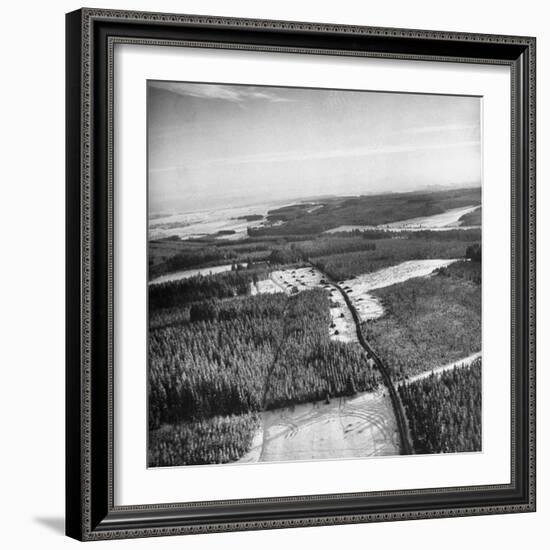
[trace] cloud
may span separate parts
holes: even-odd
[[[223,160],[223,162],[234,164],[243,164],[265,162],[280,162],[310,160],[336,159],[366,157],[376,155],[393,154],[459,148],[475,146],[479,146],[481,142],[472,140],[448,143],[437,143],[425,145],[389,145],[377,147],[361,147],[331,150],[327,151],[318,151],[271,153],[252,155],[239,158]]]
[[[268,101],[272,103],[288,102],[293,101],[281,95],[273,89],[254,86],[188,83],[157,81],[149,81],[149,86],[171,92],[179,95],[198,98],[223,100],[239,104],[252,100],[257,100]]]
[[[477,140],[464,141],[447,143],[436,143],[424,145],[413,144],[409,145],[390,145],[378,147],[361,147],[341,149],[334,149],[327,151],[294,151],[271,153],[263,153],[231,158],[207,159],[198,161],[190,159],[187,168],[193,165],[197,166],[236,165],[294,162],[318,160],[331,160],[367,157],[379,155],[418,152],[426,152],[440,150],[459,149],[469,147],[479,147],[481,143]],[[150,168],[150,172],[175,171],[184,166],[173,166],[165,168]]]
[[[414,134],[426,134],[439,132],[458,131],[462,131],[479,130],[479,124],[471,124],[467,125],[461,124],[449,124],[447,125],[427,126],[411,128],[400,130],[395,133]]]

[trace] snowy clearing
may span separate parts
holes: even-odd
[[[330,337],[335,340],[346,342],[357,341],[356,328],[351,313],[339,291],[326,280],[324,275],[312,266],[305,268],[295,268],[273,271],[269,279],[261,281],[251,287],[251,294],[284,292],[290,295],[305,290],[316,288],[323,288],[330,293],[331,306],[330,310],[331,316]],[[339,285],[346,293],[363,321],[379,318],[385,313],[383,307],[378,299],[370,294],[370,291],[406,281],[410,278],[428,276],[437,268],[444,267],[458,260],[454,259],[431,259],[407,261],[372,273],[360,275],[352,279],[339,281]]]
[[[333,398],[329,404],[322,401],[278,409],[262,413],[262,426],[255,435],[251,450],[237,462],[244,463],[347,458],[394,455],[399,454],[399,438],[391,402],[384,389],[380,389],[375,392],[366,392],[353,397]]]
[[[454,229],[470,229],[473,227],[460,225],[459,220],[462,216],[471,212],[479,208],[479,204],[473,206],[451,209],[441,214],[430,216],[414,218],[375,226],[370,225],[344,225],[325,231],[325,233],[349,232],[357,230],[361,231],[376,230],[385,230],[393,232],[402,231],[416,231],[431,230],[442,231]]]
[[[359,315],[363,321],[377,318],[383,315],[384,311],[380,301],[369,293],[373,290],[404,282],[412,278],[430,275],[435,269],[446,266],[458,260],[454,259],[432,259],[428,260],[416,260],[408,261],[371,273],[360,275],[352,279],[345,280],[339,283],[351,300]]]
[[[223,265],[179,271],[159,276],[148,283],[151,285],[180,280],[190,278],[199,275],[203,275],[203,276],[216,274],[231,271],[234,264],[227,264]],[[247,264],[240,264],[241,267],[245,267]]]
[[[455,367],[460,368],[466,367],[470,365],[477,359],[481,356],[481,352],[477,352],[467,357],[461,359],[436,368],[430,370],[411,377],[405,380],[400,382],[400,385],[415,382],[422,379],[430,377],[433,374],[437,376],[446,371],[455,368]]]

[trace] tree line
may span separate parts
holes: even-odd
[[[220,299],[249,294],[251,283],[255,284],[260,280],[266,277],[267,273],[265,269],[236,269],[227,272],[209,275],[197,275],[189,278],[149,285],[149,309],[154,310],[182,306],[211,299]]]
[[[465,242],[460,239],[445,240],[439,239],[425,239],[413,237],[409,238],[388,238],[377,240],[375,248],[342,253],[341,252],[315,257],[312,261],[318,268],[337,280],[348,279],[359,275],[376,271],[405,261],[427,259],[450,259],[463,258],[465,254]]]
[[[482,447],[481,388],[481,359],[478,359],[469,366],[453,368],[438,375],[434,374],[415,382],[401,385],[398,389],[407,415],[410,431],[416,453],[424,454],[480,451]]]
[[[221,464],[235,461],[242,457],[250,448],[255,430],[259,425],[259,417],[256,413],[221,417],[219,416],[207,419],[181,423],[164,427],[150,433],[148,452],[148,467],[160,467],[185,465]]]

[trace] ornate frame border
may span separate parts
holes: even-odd
[[[535,38],[526,37],[474,34],[247,19],[89,9],[82,9],[67,15],[67,441],[67,534],[80,540],[89,540],[352,523],[535,511],[535,55]],[[224,48],[316,54],[510,65],[512,78],[512,387],[512,477],[510,485],[274,498],[206,503],[179,503],[115,507],[113,497],[112,425],[113,397],[113,284],[113,181],[112,162],[113,50],[116,43]],[[399,510],[398,497],[413,498],[414,502]],[[269,504],[270,509],[259,515],[256,507]],[[349,38],[359,38],[359,46],[351,45]],[[466,494],[476,494],[476,500],[468,500]],[[335,39],[342,47],[331,46]],[[299,512],[292,504],[302,504]]]

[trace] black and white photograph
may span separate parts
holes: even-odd
[[[158,467],[361,458],[399,455],[479,452],[483,450],[481,313],[482,305],[482,156],[481,97],[151,80],[147,81],[148,222],[148,467]]]
[[[3,221],[2,464],[2,549],[75,550],[88,541],[112,550],[345,550],[466,550],[538,550],[550,526],[550,480],[543,456],[550,456],[550,407],[544,399],[550,350],[545,338],[550,322],[550,247],[543,240],[550,232],[550,184],[550,164],[543,153],[550,144],[550,109],[544,92],[550,88],[550,35],[546,4],[536,0],[499,4],[466,0],[450,7],[436,0],[377,2],[319,2],[231,0],[131,0],[47,3],[3,4]]]
[[[154,538],[204,534],[205,545],[235,531],[248,531],[250,547],[335,547],[362,539],[377,547],[419,540],[425,547],[493,544],[512,549],[525,546],[525,533],[536,533],[537,501],[537,312],[537,190],[537,39],[541,23],[517,10],[507,24],[479,4],[444,13],[400,1],[399,9],[376,4],[353,12],[338,4],[324,15],[313,5],[299,14],[256,5],[177,13],[122,8],[75,8],[65,16],[65,401],[56,400],[42,377],[39,384],[7,384],[43,393],[46,406],[29,409],[34,423],[57,405],[65,411],[65,533],[77,541]],[[37,468],[36,450],[52,447],[51,421],[45,429],[22,430],[29,445],[16,455],[34,481],[49,482],[51,468]],[[35,236],[36,250],[51,266],[49,239]],[[9,203],[11,213],[27,207],[29,191],[24,185],[25,200]],[[21,392],[12,391],[10,410],[21,411]],[[17,178],[41,161],[16,163]],[[63,221],[42,200],[40,205],[55,224]],[[25,285],[49,296],[51,283]],[[17,264],[12,275],[36,277],[36,269],[21,270]],[[25,147],[32,132],[12,133]],[[8,286],[22,317],[21,294]],[[23,242],[12,230],[10,240],[20,249]],[[62,99],[44,88],[50,104]],[[37,88],[16,85],[16,94]]]

